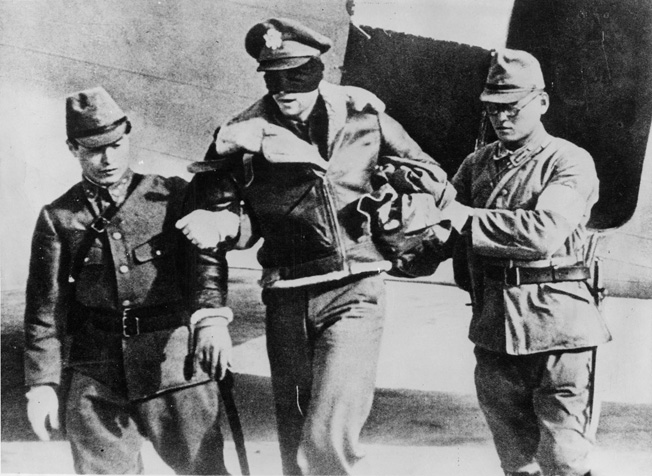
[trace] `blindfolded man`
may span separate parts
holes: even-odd
[[[380,342],[384,323],[384,285],[382,273],[392,267],[377,247],[368,226],[356,209],[360,197],[373,191],[372,177],[381,157],[395,156],[406,168],[426,170],[442,188],[434,199],[439,204],[454,193],[442,169],[408,136],[401,126],[384,112],[382,102],[363,89],[333,85],[323,80],[323,66],[320,56],[331,47],[330,39],[290,19],[272,19],[255,25],[246,36],[245,47],[264,73],[268,94],[220,127],[204,161],[195,164],[196,182],[201,194],[213,197],[207,210],[197,210],[178,224],[197,245],[209,247],[245,238],[246,226],[231,213],[241,201],[252,229],[265,240],[257,256],[263,268],[263,298],[267,312],[267,348],[270,362],[283,467],[285,474],[350,474],[363,455],[358,440],[372,403]]]

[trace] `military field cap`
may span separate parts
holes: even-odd
[[[291,69],[306,63],[313,57],[318,57],[330,49],[333,42],[327,37],[292,19],[278,18],[272,18],[253,26],[246,35],[245,46],[247,53],[259,62],[258,71],[267,71]]]
[[[537,59],[525,51],[506,49],[492,51],[491,63],[485,85],[485,87],[479,99],[484,102],[505,103],[516,102],[535,91],[541,91],[546,87],[540,65]]]
[[[109,94],[102,86],[89,89],[74,93],[67,97],[66,104],[66,127],[68,138],[73,139],[84,147],[95,148],[116,142],[128,131],[129,123],[125,114]]]

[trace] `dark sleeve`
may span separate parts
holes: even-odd
[[[182,216],[199,209],[214,211],[228,210],[241,216],[240,236],[230,242],[210,250],[199,250],[183,237],[187,257],[185,274],[190,277],[189,281],[191,288],[186,290],[190,300],[190,311],[206,308],[213,308],[227,306],[228,281],[228,264],[225,252],[235,248],[244,248],[254,244],[249,234],[253,226],[245,204],[241,197],[240,188],[237,181],[240,169],[237,165],[242,163],[242,158],[236,155],[226,156],[218,156],[213,142],[207,152],[204,161],[215,165],[212,170],[195,174],[186,190]],[[242,241],[252,242],[243,246]]]
[[[68,309],[68,301],[71,287],[67,281],[70,259],[63,250],[62,241],[54,226],[48,207],[44,207],[40,212],[32,239],[30,264],[26,292],[26,304],[24,320],[25,344],[24,358],[25,370],[25,383],[29,386],[41,384],[59,384],[61,377],[63,340],[65,333],[65,322]]]
[[[201,250],[191,244],[180,231],[175,230],[178,235],[177,239],[179,252],[178,267],[181,278],[180,284],[190,312],[205,308],[215,308],[227,306],[228,280],[228,266],[224,249]],[[205,198],[198,195],[207,191],[198,186],[194,178],[192,182],[178,191],[183,197],[182,205],[177,213],[179,218],[201,207],[200,205]],[[205,206],[209,206],[206,201]]]
[[[427,176],[434,182],[433,187],[428,187],[425,191],[433,195],[438,206],[442,209],[455,198],[455,190],[448,180],[446,172],[440,167],[439,163],[423,151],[419,145],[412,139],[398,122],[383,112],[378,114],[382,140],[380,155],[380,159],[391,157],[409,168],[420,169],[427,172]]]
[[[240,196],[238,181],[242,174],[242,154],[220,155],[216,152],[215,140],[213,140],[205,154],[203,162],[197,162],[198,165],[206,165],[200,169],[203,171],[195,174],[190,182],[186,212],[198,209],[217,211],[227,209],[235,213],[239,212]],[[219,127],[214,134],[215,139],[219,131]]]

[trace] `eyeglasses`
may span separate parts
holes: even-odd
[[[504,112],[508,119],[511,119],[518,115],[521,110],[523,109],[536,98],[541,95],[541,91],[536,93],[528,98],[523,102],[519,102],[510,104],[505,104],[489,102],[485,102],[484,105],[485,110],[488,114],[492,116],[496,116]]]

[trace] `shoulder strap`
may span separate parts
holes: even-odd
[[[134,174],[126,194],[125,199],[120,206],[114,203],[108,207],[90,223],[85,233],[75,256],[72,262],[68,280],[69,283],[74,283],[79,275],[83,266],[83,263],[95,239],[100,235],[105,232],[106,228],[122,206],[141,181],[143,176],[139,174]]]
[[[485,203],[484,208],[489,208],[500,192],[516,173],[521,166],[528,162],[548,148],[552,141],[548,141],[543,144],[536,150],[527,156],[514,158],[510,158],[511,165],[510,169],[506,172],[498,183],[497,183],[489,197]]]

